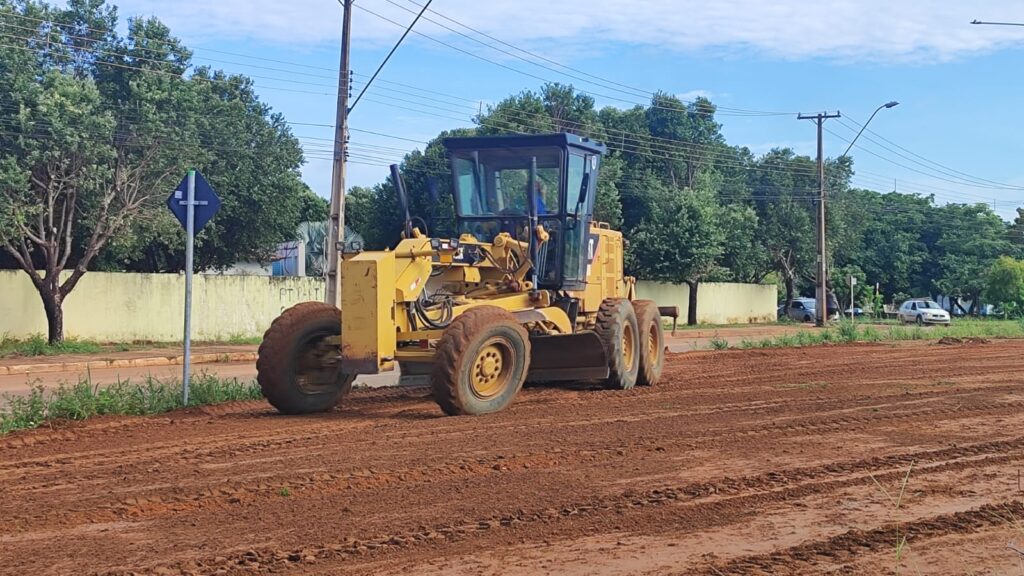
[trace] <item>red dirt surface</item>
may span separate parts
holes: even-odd
[[[0,437],[0,574],[600,574],[887,574],[900,567],[905,574],[1024,574],[1020,557],[1007,543],[1024,550],[1024,493],[1019,481],[1024,453],[1024,397],[1021,393],[1023,340],[966,345],[903,344],[690,353],[670,356],[665,384],[623,392],[557,388],[527,388],[509,411],[486,417],[443,417],[424,389],[356,390],[339,411],[311,417],[279,417],[264,403],[250,402],[147,418],[112,418]],[[896,544],[906,538],[900,561]]]

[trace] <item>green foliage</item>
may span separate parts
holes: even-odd
[[[985,296],[989,300],[1001,305],[1005,314],[1018,314],[1024,310],[1024,260],[1018,260],[1008,256],[1001,256],[989,269],[986,280]]]
[[[11,339],[5,336],[0,337],[0,358],[16,356],[32,357],[37,356],[47,356],[63,354],[89,354],[99,352],[103,349],[98,343],[69,339],[51,344],[41,333],[24,340]]]
[[[1006,237],[1006,224],[985,205],[953,205],[938,207],[936,216],[941,225],[935,247],[941,272],[934,281],[935,287],[944,294],[971,300],[977,305],[977,300],[985,288],[987,273],[999,256],[1009,254],[1012,248]]]
[[[0,265],[16,266],[30,275],[47,311],[50,342],[63,340],[61,304],[87,270],[176,271],[183,267],[183,234],[163,202],[188,168],[199,168],[222,197],[221,211],[196,239],[196,265],[200,268],[222,268],[240,261],[268,261],[278,244],[295,238],[296,225],[305,218],[323,218],[325,206],[301,181],[302,150],[284,119],[259,100],[250,79],[202,67],[191,70],[191,52],[156,18],[133,18],[120,28],[116,8],[101,0],[75,1],[55,6],[36,0],[0,1],[0,32],[9,38],[0,51],[0,164]],[[45,22],[35,27],[26,24],[33,21]]]
[[[35,428],[50,420],[80,420],[103,415],[143,415],[161,413],[184,407],[180,382],[159,380],[151,377],[140,383],[124,381],[105,387],[94,386],[87,380],[81,380],[75,385],[63,385],[56,389],[47,391],[41,386],[34,388],[28,396],[3,396],[5,407],[0,404],[0,435],[16,430]],[[253,382],[243,382],[236,379],[221,379],[204,374],[192,378],[188,406],[200,406],[240,400],[250,400],[262,398],[259,386]]]
[[[846,319],[842,319],[839,323],[837,328],[838,332],[838,338],[840,341],[849,343],[854,342],[860,339],[861,334],[857,324],[853,321]]]
[[[729,348],[729,344],[727,340],[721,338],[716,335],[716,336],[711,339],[710,344],[712,349],[717,350],[724,350]]]
[[[873,326],[862,326],[847,320],[840,321],[836,327],[819,330],[803,330],[792,333],[755,341],[743,340],[738,347],[743,349],[796,347],[859,342],[884,342],[930,340],[937,340],[947,337],[956,339],[977,338],[1024,338],[1024,319],[1017,321],[990,321],[964,320],[947,327],[924,328],[917,326],[891,326],[883,332]]]
[[[719,209],[712,194],[703,191],[689,190],[676,192],[665,190],[657,197],[649,219],[639,224],[630,231],[631,242],[635,248],[627,252],[626,267],[632,273],[645,279],[679,283],[702,280],[714,272],[724,249],[724,231],[719,225],[718,219]]]

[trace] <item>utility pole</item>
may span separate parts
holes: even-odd
[[[342,30],[342,41],[339,72],[332,176],[331,211],[328,227],[326,294],[325,302],[339,307],[338,280],[338,240],[343,239],[344,229],[345,176],[348,133],[347,124],[350,77],[350,51],[352,11],[354,0],[339,0],[344,10]]]
[[[819,190],[817,201],[817,274],[818,286],[816,292],[816,326],[823,327],[827,319],[827,274],[825,216],[825,184],[823,138],[823,124],[825,120],[840,117],[838,110],[835,114],[821,113],[810,115],[799,114],[797,119],[809,119],[814,120],[817,126],[817,162]]]

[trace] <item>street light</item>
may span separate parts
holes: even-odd
[[[891,101],[881,105],[872,113],[867,122],[865,122],[860,130],[851,142],[846,150],[839,158],[842,158],[846,156],[852,148],[854,144],[864,131],[868,125],[878,112],[883,108],[888,109],[896,106],[900,103],[896,101]]]
[[[970,22],[970,24],[975,25],[986,25],[1009,26],[1024,26],[1024,23],[1010,22],[992,22],[982,21],[976,19]]]
[[[839,158],[846,157],[855,143],[878,112],[884,108],[887,109],[895,107],[899,104],[897,101],[891,101],[879,106],[862,126],[860,130],[851,142],[846,150]],[[853,319],[854,297],[853,277],[851,277],[851,320]],[[826,288],[826,284],[823,280],[821,289],[823,293]],[[822,250],[820,257],[824,260],[824,250]],[[827,305],[827,300],[821,304]],[[827,317],[827,314],[822,316]]]

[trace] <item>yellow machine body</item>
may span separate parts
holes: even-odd
[[[392,179],[404,217],[402,238],[393,249],[366,252],[356,237],[339,243],[340,322],[336,322],[338,310],[329,304],[306,302],[284,312],[267,331],[261,349],[257,376],[265,397],[283,413],[304,413],[328,409],[348,390],[356,376],[401,370],[402,378],[426,378],[441,409],[448,414],[481,414],[505,408],[527,381],[589,380],[620,390],[657,382],[663,363],[662,311],[653,302],[636,300],[635,280],[624,273],[625,242],[621,233],[594,219],[600,161],[607,148],[584,137],[566,134],[447,138],[444,143],[450,158],[456,237],[432,237],[414,226],[398,165],[392,166]]]
[[[466,234],[456,242],[424,238],[415,230],[416,237],[402,240],[394,250],[361,252],[345,256],[341,264],[341,365],[346,373],[373,374],[394,370],[396,362],[407,364],[429,364],[434,359],[431,343],[439,338],[444,329],[415,325],[409,310],[426,290],[443,288],[452,294],[451,319],[476,306],[496,306],[510,312],[528,328],[534,337],[578,335],[592,327],[599,307],[606,298],[634,298],[635,280],[623,275],[623,241],[621,233],[610,229],[602,223],[594,223],[590,229],[586,286],[585,290],[565,292],[580,301],[578,313],[571,319],[561,307],[553,306],[548,292],[534,290],[527,278],[528,246],[506,234],[499,235],[493,243],[481,243]],[[584,335],[574,342],[564,339],[547,339],[535,353],[532,372],[537,379],[566,379],[574,377],[601,377],[605,363],[596,340]],[[491,257],[474,264],[458,263],[458,253],[471,248],[488,252]],[[547,372],[545,366],[564,362],[564,352],[575,354],[573,371]],[[580,357],[582,348],[589,348],[591,360]],[[520,265],[514,274],[507,273],[517,261]]]

